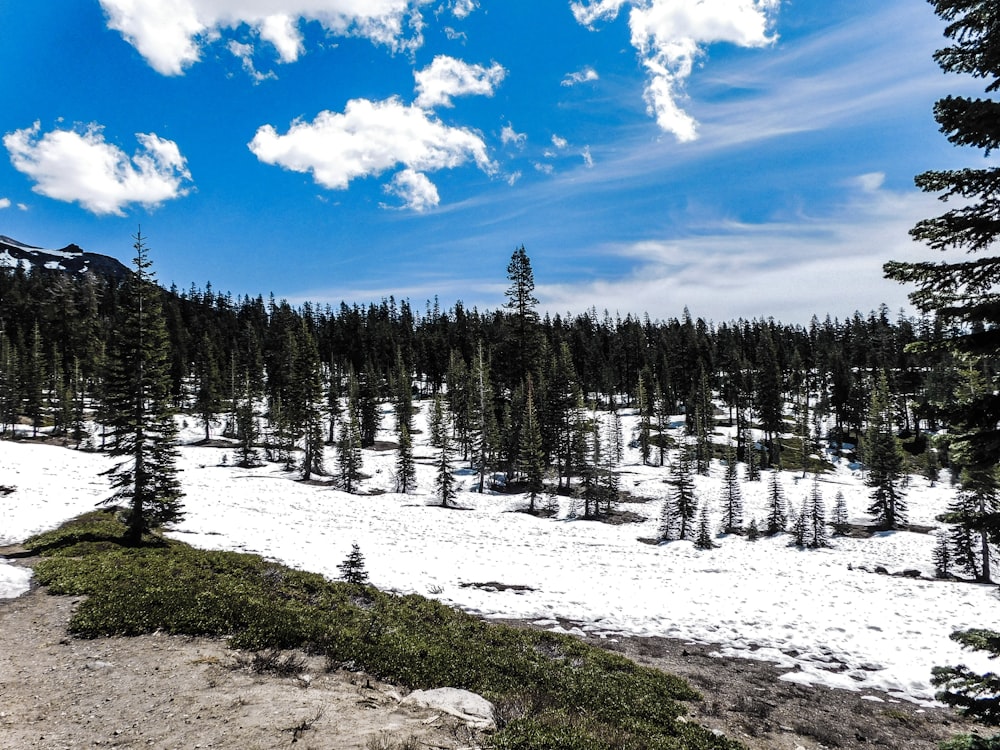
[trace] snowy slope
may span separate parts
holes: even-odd
[[[365,452],[366,489],[387,490],[383,495],[350,495],[322,486],[300,484],[275,466],[244,470],[221,464],[225,450],[183,447],[181,464],[187,517],[173,535],[198,547],[250,551],[332,577],[355,541],[361,546],[373,582],[382,588],[424,594],[487,616],[523,617],[551,626],[608,634],[660,635],[717,644],[720,652],[764,659],[789,667],[785,679],[863,690],[885,690],[898,697],[921,701],[933,698],[929,669],[938,664],[963,663],[982,670],[988,663],[960,650],[947,636],[954,629],[994,624],[1000,613],[995,587],[923,579],[913,580],[862,572],[858,567],[917,568],[930,576],[932,535],[892,532],[869,539],[836,539],[831,549],[802,551],[789,547],[787,535],[751,543],[740,537],[720,538],[718,550],[698,551],[687,541],[654,546],[637,540],[656,536],[666,469],[640,466],[635,450],[626,457],[622,487],[648,500],[625,506],[649,520],[617,526],[567,519],[568,503],[563,499],[558,520],[510,512],[525,505],[524,497],[473,493],[476,476],[460,472],[462,511],[434,508],[432,450],[418,445],[420,489],[410,496],[391,493],[394,452]],[[16,492],[0,499],[0,544],[11,543],[89,509],[108,494],[106,478],[98,475],[110,465],[108,458],[59,448],[0,442],[0,485],[15,486]],[[866,520],[867,492],[859,477],[843,466],[820,482],[829,509],[836,491],[843,491],[853,520]],[[911,522],[933,525],[951,490],[915,478],[908,493]],[[766,483],[744,484],[745,517],[763,519]],[[712,477],[697,477],[700,496],[712,502],[716,522],[723,469],[713,465]],[[789,503],[797,509],[811,482],[786,472],[781,476]],[[462,584],[493,582],[528,587],[522,590],[491,590]],[[0,590],[16,591],[10,567],[0,566]],[[195,440],[200,431],[192,424],[188,433]]]

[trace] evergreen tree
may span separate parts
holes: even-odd
[[[339,477],[342,489],[346,492],[353,494],[362,478],[362,454],[360,430],[355,408],[349,406],[347,418],[342,420],[338,444],[338,461]]]
[[[237,451],[238,458],[237,465],[246,468],[252,468],[260,465],[260,456],[255,446],[261,434],[250,398],[244,398],[236,408],[235,417],[238,444]]]
[[[873,391],[868,420],[870,424],[865,434],[864,454],[868,469],[866,484],[872,488],[871,503],[867,512],[875,516],[877,526],[887,529],[895,529],[906,522],[906,506],[903,489],[904,480],[903,453],[894,432],[886,376],[882,372]]]
[[[995,288],[1000,279],[1000,257],[980,255],[951,262],[889,263],[885,268],[888,277],[919,287],[909,296],[916,306],[953,325],[954,333],[948,342],[952,350],[995,361],[1000,345],[1000,295]],[[916,178],[917,185],[927,192],[941,192],[943,201],[957,197],[961,205],[937,217],[920,221],[910,233],[934,249],[980,253],[993,249],[1000,234],[996,208],[1000,192],[1000,166],[926,172]],[[944,33],[954,43],[936,52],[934,58],[945,71],[986,79],[986,92],[1000,90],[1000,37],[995,0],[933,0],[934,11],[948,23]],[[964,470],[983,478],[1000,463],[1000,394],[994,368],[988,386],[973,391],[948,411],[949,430],[958,444]],[[933,114],[952,144],[980,148],[988,155],[1000,145],[1000,103],[991,99],[948,96],[937,101]],[[995,673],[980,675],[960,666],[934,668],[932,682],[942,689],[937,698],[988,724],[1000,725],[1000,680]],[[992,631],[976,630],[953,633],[951,638],[967,647],[984,650],[994,658],[1000,655],[1000,634]],[[988,533],[997,534],[1000,522],[995,516],[983,524]],[[989,743],[1000,744],[1000,736],[995,736]]]
[[[514,383],[521,382],[537,368],[540,346],[536,330],[539,317],[535,307],[539,303],[534,294],[535,284],[530,260],[523,245],[513,253],[507,268],[507,274],[510,285],[506,292],[507,300],[505,306],[511,311],[513,330],[513,339],[510,343],[513,369],[510,382]]]
[[[698,527],[694,545],[697,549],[704,550],[709,550],[718,547],[713,541],[710,533],[707,504],[702,506],[699,516]]]
[[[439,449],[438,467],[435,482],[437,496],[442,507],[448,507],[454,500],[457,494],[454,475],[451,464],[451,453],[450,440],[446,431]]]
[[[746,473],[747,481],[761,481],[761,475],[759,455],[753,439],[748,431],[742,441],[746,447],[746,460],[747,468]]]
[[[397,434],[398,444],[396,466],[396,477],[397,491],[406,494],[415,486],[416,476],[416,471],[410,434],[410,430],[406,422],[401,422],[398,426]]]
[[[768,514],[765,531],[766,535],[772,536],[784,531],[788,521],[785,508],[784,492],[779,479],[777,471],[771,471],[768,489]]]
[[[818,477],[814,477],[808,503],[809,516],[808,521],[808,545],[813,548],[820,548],[829,546],[828,536],[826,526],[826,512],[822,493],[819,487]]]
[[[996,472],[992,471],[979,475],[967,469],[961,473],[961,488],[945,513],[939,516],[939,520],[954,524],[950,534],[952,564],[982,583],[991,582],[991,551],[984,519],[1000,510]]]
[[[673,486],[664,508],[660,533],[662,539],[687,539],[693,531],[692,527],[698,504],[695,489],[689,446],[682,446],[678,453],[678,457],[671,469],[671,477],[669,481]]]
[[[756,519],[751,519],[750,523],[747,528],[747,532],[746,536],[747,540],[753,542],[758,540],[760,535],[758,524]]]
[[[948,532],[941,530],[935,533],[936,541],[933,553],[933,560],[935,568],[935,577],[943,579],[951,577],[952,558],[951,557],[951,542]]]
[[[166,328],[161,314],[160,289],[156,286],[143,236],[139,230],[134,237],[134,272],[126,279],[122,301],[123,318],[116,328],[110,352],[106,399],[108,408],[108,425],[114,436],[111,457],[122,460],[109,472],[114,493],[107,503],[125,501],[127,505],[127,541],[132,544],[140,544],[143,533],[156,526],[177,522],[183,517],[180,484],[177,477],[176,429],[170,396],[169,355]]]
[[[791,528],[792,540],[789,544],[801,548],[806,547],[809,541],[810,530],[809,513],[809,502],[806,498],[803,502],[800,513],[795,516],[792,521]]]
[[[726,470],[724,482],[722,504],[723,511],[722,532],[726,534],[741,533],[743,524],[743,503],[737,466],[736,453],[731,443],[727,447],[726,456]]]
[[[196,362],[197,389],[193,406],[193,411],[204,426],[206,443],[210,438],[210,427],[219,422],[217,415],[222,411],[221,382],[216,356],[216,352],[207,330],[202,337],[200,348]]]
[[[849,518],[845,499],[842,492],[838,491],[835,496],[835,501],[831,524],[835,535],[842,536],[846,534],[849,529]]]
[[[529,378],[528,384],[525,417],[521,427],[520,452],[518,459],[518,471],[524,478],[529,501],[529,512],[534,513],[536,509],[536,500],[543,490],[544,464],[544,456],[542,450],[542,440],[535,407],[532,386]]]
[[[448,420],[446,414],[444,398],[440,394],[436,394],[432,400],[429,422],[429,442],[432,447],[440,449],[447,439],[448,435]]]
[[[359,586],[363,586],[368,584],[369,580],[365,565],[365,561],[358,544],[353,543],[351,552],[345,560],[337,566],[341,574],[341,577],[346,583]]]
[[[647,377],[641,376],[638,381],[637,392],[637,407],[639,419],[638,432],[638,444],[643,465],[648,465],[651,454],[651,437],[653,412],[646,383]]]

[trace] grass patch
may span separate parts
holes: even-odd
[[[24,546],[45,553],[35,570],[36,579],[53,594],[87,595],[70,620],[70,631],[79,636],[136,635],[160,630],[172,634],[229,636],[231,647],[254,651],[299,648],[326,656],[328,664],[361,669],[380,679],[418,689],[450,686],[478,692],[498,706],[498,730],[490,739],[492,746],[504,750],[605,750],[627,747],[637,750],[734,750],[742,746],[680,719],[685,712],[681,702],[700,700],[700,696],[679,678],[646,667],[564,635],[495,625],[417,595],[398,596],[301,572],[247,554],[201,551],[178,542],[150,537],[150,546],[124,547],[124,528],[113,513],[98,511],[26,541]]]

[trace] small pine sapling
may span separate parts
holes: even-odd
[[[756,542],[759,538],[760,534],[758,525],[756,519],[752,519],[747,528],[746,535],[747,541]]]
[[[349,584],[362,586],[368,584],[368,575],[365,568],[365,561],[358,544],[353,543],[351,552],[348,556],[338,567],[342,579]]]
[[[788,521],[786,513],[783,489],[779,480],[777,471],[773,471],[770,476],[768,491],[769,498],[767,523],[765,532],[769,537],[783,532]]]
[[[704,550],[714,549],[717,545],[713,542],[710,531],[707,505],[703,505],[700,512],[697,533],[694,545],[697,549]]]
[[[809,508],[809,500],[804,500],[801,508],[801,512],[797,514],[791,524],[792,534],[792,541],[790,546],[795,546],[801,549],[807,546],[810,537]]]
[[[936,538],[936,542],[933,552],[933,560],[935,568],[935,577],[941,579],[946,579],[952,577],[951,569],[952,565],[951,546],[948,533],[944,530],[940,530],[935,534]]]
[[[842,536],[846,535],[849,529],[849,521],[847,508],[845,499],[842,492],[838,491],[835,497],[835,502],[831,522],[834,532],[834,536]]]

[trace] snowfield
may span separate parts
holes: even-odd
[[[186,518],[170,535],[198,547],[252,552],[334,578],[354,542],[361,547],[372,582],[383,589],[425,595],[487,617],[524,618],[554,629],[603,635],[657,635],[718,645],[718,653],[767,660],[788,669],[783,680],[865,691],[885,691],[891,700],[932,701],[931,667],[962,662],[977,670],[996,668],[986,659],[961,649],[947,637],[953,630],[994,625],[1000,617],[997,587],[931,579],[933,535],[904,532],[884,533],[869,539],[834,538],[830,549],[801,550],[788,546],[788,534],[751,543],[739,536],[719,537],[716,550],[700,551],[687,541],[656,545],[638,541],[657,536],[667,468],[642,466],[636,450],[627,451],[620,485],[642,501],[622,505],[646,521],[617,525],[570,519],[570,500],[560,497],[557,518],[541,518],[513,511],[526,507],[525,496],[476,493],[477,477],[456,460],[461,510],[435,507],[433,450],[417,444],[419,490],[407,496],[392,492],[395,451],[364,451],[364,491],[383,490],[384,494],[350,495],[319,484],[302,484],[273,464],[249,471],[233,467],[233,451],[185,445],[180,462]],[[0,442],[0,484],[16,490],[0,498],[0,545],[14,543],[90,509],[110,494],[103,472],[111,466],[109,457],[50,446]],[[842,465],[819,481],[829,513],[838,490],[844,494],[852,522],[867,522],[868,490],[857,473]],[[909,522],[933,526],[954,490],[914,477],[908,491]],[[713,463],[711,477],[696,477],[700,499],[709,501],[714,527],[719,525],[723,467]],[[765,519],[767,475],[763,482],[743,483],[744,521]],[[780,476],[789,506],[798,511],[813,482],[786,471]],[[26,571],[0,563],[0,596],[15,596],[27,589]],[[923,579],[892,577],[859,569],[921,570]],[[182,434],[193,442],[204,433],[193,423]],[[334,449],[328,449],[327,468],[335,471]],[[626,440],[635,419],[625,416]],[[382,425],[392,427],[388,410]]]

